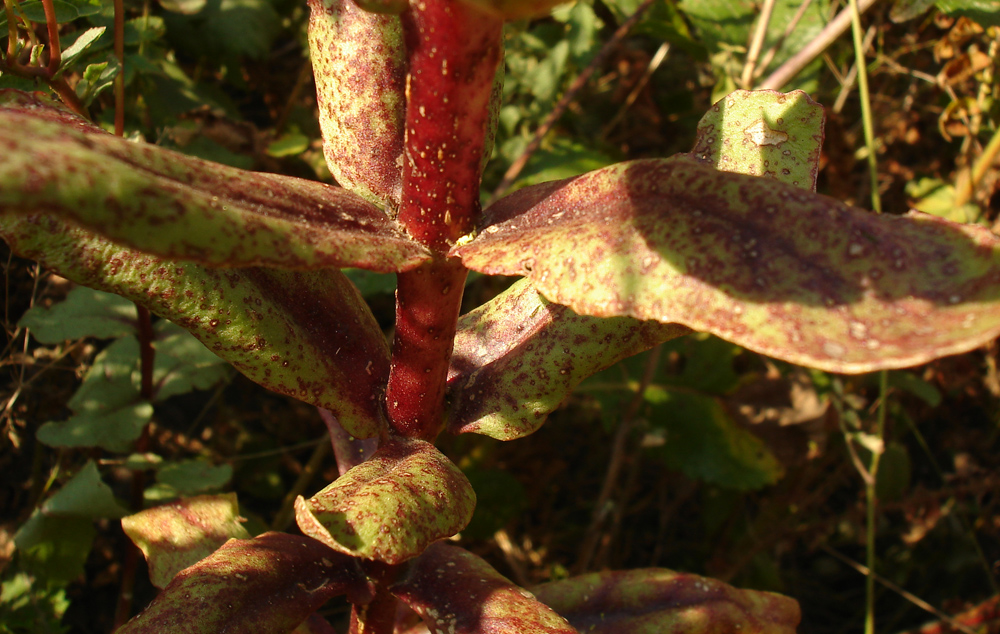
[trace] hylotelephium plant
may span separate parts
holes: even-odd
[[[0,114],[0,233],[13,249],[82,284],[120,294],[193,332],[210,349],[262,386],[329,410],[342,476],[315,496],[295,502],[297,524],[305,536],[269,532],[252,539],[238,523],[234,496],[197,497],[131,515],[122,524],[147,555],[160,596],[120,632],[321,632],[330,627],[314,612],[333,596],[345,595],[353,605],[351,632],[419,631],[420,624],[396,616],[402,602],[436,633],[793,631],[799,617],[796,602],[778,595],[738,590],[712,580],[660,570],[594,574],[523,592],[474,555],[441,541],[461,530],[471,518],[476,497],[465,475],[432,445],[439,434],[473,432],[508,441],[532,433],[580,381],[613,363],[693,330],[708,332],[773,357],[834,372],[859,372],[907,366],[979,346],[1000,333],[1000,242],[990,231],[921,215],[875,216],[814,193],[823,111],[801,93],[735,93],[705,117],[692,154],[619,164],[567,180],[526,187],[481,209],[480,176],[491,147],[502,78],[503,21],[543,14],[553,1],[490,0],[311,0],[310,42],[327,162],[341,187],[230,168],[114,137],[39,95],[3,90]],[[355,286],[338,270],[346,266],[397,274],[396,321],[391,349]],[[467,271],[524,277],[491,302],[459,316]],[[378,446],[373,454],[351,453],[348,435]]]

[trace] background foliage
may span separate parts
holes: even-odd
[[[863,617],[863,578],[849,563],[865,558],[864,487],[856,466],[870,460],[878,378],[836,376],[781,364],[708,336],[691,335],[592,376],[536,435],[506,443],[469,435],[444,439],[444,448],[472,481],[480,502],[462,541],[522,586],[597,569],[666,566],[791,595],[802,602],[805,632],[856,632]],[[229,371],[188,336],[159,321],[155,406],[141,402],[132,304],[79,288],[8,254],[3,246],[5,299],[0,471],[0,632],[105,632],[111,630],[128,542],[116,521],[127,509],[203,492],[236,491],[251,534],[288,525],[295,493],[311,494],[336,476],[316,410],[264,391]],[[530,144],[540,125],[571,89],[568,105],[512,185],[516,187],[579,173],[630,158],[668,155],[691,148],[697,122],[715,100],[741,85],[759,10],[752,2],[718,0],[655,1],[628,35],[616,38],[615,29],[641,7],[638,0],[593,0],[562,6],[549,19],[511,24],[506,39],[508,72],[496,146],[482,192],[485,200]],[[878,598],[879,631],[897,633],[937,619],[891,588],[900,587],[950,614],[992,605],[996,625],[1000,547],[1000,380],[995,346],[889,375],[889,422],[879,480],[878,571],[885,579]],[[305,38],[306,6],[285,0],[165,0],[127,3],[126,58],[127,134],[233,166],[331,180],[323,161]],[[1000,211],[1000,185],[993,164],[997,150],[1000,12],[988,1],[885,2],[865,16],[883,206],[892,214],[910,208],[992,227]],[[869,198],[850,40],[843,36],[783,88],[804,88],[827,107],[828,121],[819,191],[862,206]],[[111,53],[109,2],[66,0],[59,2],[67,78],[99,122],[111,128],[111,81],[120,70]],[[756,85],[818,35],[843,4],[827,0],[777,0],[757,66]],[[391,328],[393,276],[351,272],[385,329]],[[504,288],[505,280],[472,276],[466,306],[477,306]],[[135,605],[143,605],[155,592],[140,569]],[[1,74],[0,87],[45,88],[10,74]],[[128,489],[132,469],[150,474],[138,492]],[[39,19],[40,3],[19,4],[28,19]],[[332,617],[347,608],[330,604]]]

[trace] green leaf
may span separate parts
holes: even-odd
[[[452,250],[470,268],[484,273],[528,276],[539,293],[584,315],[632,317],[686,325],[782,360],[830,371],[853,373],[908,366],[975,348],[1000,334],[1000,239],[982,227],[959,225],[913,212],[905,216],[874,215],[778,181],[717,171],[695,159],[682,157],[624,163],[572,179],[522,189],[487,208],[476,239]]]
[[[122,295],[191,331],[203,344],[253,380],[270,389],[333,411],[346,430],[359,439],[375,436],[384,423],[377,395],[384,391],[389,371],[389,350],[384,335],[357,290],[337,271],[287,272],[264,269],[213,269],[186,262],[169,262],[141,254],[49,217],[29,218],[6,219],[0,226],[0,234],[19,254],[36,259],[73,281]]]
[[[88,65],[84,71],[81,79],[77,84],[75,88],[77,95],[85,105],[89,105],[99,94],[112,86],[121,69],[116,57],[108,55],[107,61]]]
[[[344,190],[314,182],[270,174],[253,173],[206,162],[151,145],[129,142],[91,127],[91,134],[82,119],[75,129],[44,120],[37,110],[17,105],[0,110],[0,148],[0,213],[61,215],[94,228],[110,238],[165,257],[192,260],[216,266],[272,265],[298,269],[351,266],[386,272],[409,269],[428,259],[427,250],[411,239],[375,206]]]
[[[737,90],[714,105],[699,123],[698,134],[692,153],[696,157],[707,160],[720,170],[770,178],[815,191],[823,136],[825,114],[823,108],[802,91],[794,91],[786,94],[771,90],[757,91]]]
[[[347,555],[397,564],[416,556],[434,541],[455,534],[468,524],[475,506],[475,494],[463,473],[431,444],[418,440],[397,438],[382,445],[370,459],[353,468],[307,501],[299,495],[295,504],[297,523],[304,533]]]
[[[905,446],[899,443],[891,442],[886,447],[880,459],[876,480],[876,493],[878,500],[889,502],[901,500],[910,486],[912,470],[911,461],[909,454]]]
[[[544,16],[554,7],[569,0],[462,0],[479,8],[509,20]]]
[[[101,447],[113,452],[127,452],[146,426],[153,414],[153,406],[141,398],[139,387],[132,377],[139,364],[139,343],[132,335],[116,341],[98,355],[80,387],[67,404],[75,414],[65,422],[48,422],[38,429],[37,437],[40,442],[54,447]]]
[[[994,0],[937,0],[935,4],[939,10],[947,14],[966,17],[978,23],[984,27],[1000,26],[1000,9]]]
[[[761,440],[735,423],[713,397],[696,394],[670,391],[658,386],[649,386],[645,393],[645,400],[652,406],[648,415],[651,424],[664,431],[665,444],[651,450],[670,467],[684,472],[688,477],[736,490],[751,490],[775,483],[783,474],[783,468]]]
[[[517,586],[501,575],[484,560],[460,548],[438,542],[429,547],[425,553],[415,560],[390,590],[420,616],[431,632],[447,632],[451,634],[578,634],[576,630],[550,608],[535,599],[531,593]]]
[[[620,317],[608,319],[581,316],[564,306],[551,303],[539,294],[527,280],[522,280],[490,302],[460,318],[449,372],[448,395],[451,406],[448,425],[453,433],[479,433],[503,440],[518,438],[534,432],[583,379],[631,355],[688,332],[686,328]]]
[[[118,630],[117,634],[160,634],[178,632],[189,634],[216,634],[220,632],[252,632],[256,634],[286,634],[332,597],[345,594],[354,602],[368,603],[374,595],[358,562],[338,553],[310,538],[277,533],[267,533],[254,539],[231,539],[209,556],[178,573],[145,611]]]
[[[201,11],[207,4],[207,0],[158,0],[160,6],[169,11],[186,15],[194,15]]]
[[[205,459],[196,459],[177,462],[166,463],[157,470],[156,477],[159,483],[168,487],[181,496],[187,496],[221,488],[232,478],[233,470],[232,466],[228,464],[214,465]]]
[[[63,301],[50,307],[36,306],[28,310],[19,322],[20,327],[31,329],[33,335],[40,343],[50,344],[87,337],[104,339],[124,336],[136,332],[136,312],[134,303],[119,296],[80,286],[72,289]]]
[[[225,378],[229,375],[229,366],[191,334],[173,323],[164,320],[159,322],[154,326],[156,339],[153,344],[155,348],[153,381],[154,385],[154,402],[160,402],[172,396],[182,394],[198,389],[207,389]]]
[[[771,593],[738,589],[715,579],[663,569],[648,568],[623,572],[598,572],[541,585],[531,589],[536,597],[564,617],[580,632],[592,634],[703,634],[710,632],[740,632],[746,634],[794,634],[801,617],[800,608],[794,599]]]
[[[242,524],[235,492],[221,495],[193,497],[145,510],[121,519],[122,527],[131,540],[141,549],[149,565],[151,582],[158,588],[164,588],[176,574],[210,555],[230,539],[250,539]]]
[[[301,133],[292,133],[284,135],[268,144],[267,152],[270,156],[277,157],[295,156],[305,151],[309,146],[310,139]]]
[[[72,34],[76,37],[71,44],[64,46],[62,53],[61,70],[68,67],[94,45],[106,30],[106,27],[94,27],[78,33]]]
[[[81,574],[96,531],[93,526],[93,519],[119,518],[127,513],[116,501],[111,490],[101,479],[96,465],[89,460],[82,469],[58,491],[44,502],[18,530],[13,539],[29,569],[55,583],[67,583]]]

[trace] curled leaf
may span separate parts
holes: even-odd
[[[520,280],[495,299],[460,318],[450,370],[448,396],[451,402],[449,429],[454,433],[480,433],[502,440],[509,440],[533,433],[583,379],[625,358],[690,331],[679,325],[637,320],[629,317],[602,318],[578,315],[566,306],[550,302],[540,295],[527,280]]]
[[[419,554],[432,542],[455,534],[469,523],[475,504],[475,494],[463,473],[431,444],[420,440],[397,438],[385,444],[368,460],[355,467],[308,500],[299,497],[295,504],[297,522],[303,532],[342,553],[392,564],[401,563]]]
[[[46,214],[74,220],[114,240],[163,257],[196,261],[206,265],[236,267],[261,265],[303,269],[353,266],[385,272],[404,271],[427,259],[426,250],[411,239],[376,206],[343,189],[291,177],[243,171],[141,143],[133,143],[84,125],[64,125],[52,119],[66,119],[64,112],[46,113],[45,106],[24,107],[20,99],[0,110],[0,214]]]
[[[596,634],[705,634],[711,632],[739,632],[743,634],[793,634],[800,619],[800,611],[796,600],[772,593],[738,589],[714,579],[662,569],[642,569],[624,572],[601,572],[549,583],[533,588],[534,596],[567,619],[578,631]]]
[[[452,250],[469,268],[490,274],[525,275],[544,296],[583,315],[632,317],[686,325],[780,359],[825,370],[852,373],[909,366],[976,347],[1000,334],[1000,240],[987,230],[911,213],[904,217],[874,215],[778,181],[722,172],[690,157],[624,163],[562,181],[525,188],[489,207],[476,239]]]

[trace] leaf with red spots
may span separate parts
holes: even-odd
[[[1000,335],[1000,239],[984,228],[957,224],[913,212],[904,217],[875,215],[778,181],[722,172],[692,157],[627,162],[570,179],[524,188],[488,208],[476,239],[452,250],[469,268],[489,274],[525,275],[546,298],[586,315],[632,317],[686,325],[782,360],[831,371],[854,373],[909,366],[974,348]]]
[[[35,259],[77,283],[124,296],[191,331],[207,347],[251,379],[272,390],[333,411],[348,433],[360,438],[377,435],[384,421],[379,401],[389,377],[389,352],[383,333],[356,288],[338,271],[282,271],[263,268],[217,269],[186,262],[170,262],[125,248],[50,216],[20,216],[0,222],[0,235],[21,255]]]
[[[403,139],[404,135],[406,54],[401,19],[398,15],[378,15],[362,9],[352,0],[310,0],[309,41],[316,88],[325,157],[329,168],[339,184],[373,202],[394,215],[398,207],[401,193]],[[400,2],[386,3],[391,10]]]
[[[392,564],[401,563],[419,554],[432,542],[455,534],[468,524],[475,506],[475,494],[463,473],[431,444],[420,440],[396,438],[381,447],[369,460],[355,467],[308,500],[299,497],[295,504],[297,522],[303,532],[342,553]]]
[[[215,634],[219,632],[253,632],[257,634],[287,634],[332,597],[347,594],[349,600],[363,602],[371,599],[373,592],[358,561],[335,552],[313,539],[279,533],[267,533],[254,539],[229,541],[207,558],[180,572],[151,604],[141,614],[118,630],[117,634],[162,634],[166,632],[183,632],[187,634]]]
[[[549,302],[536,291],[527,280],[520,280],[495,299],[460,318],[450,367],[448,396],[450,401],[449,430],[455,433],[475,432],[503,440],[510,440],[533,433],[583,379],[627,357],[670,339],[688,333],[688,329],[678,325],[639,320],[629,317],[602,318],[578,315],[566,306]]]
[[[550,608],[535,599],[532,594],[509,581],[482,559],[460,548],[442,543],[432,545],[422,556],[413,561],[406,573],[390,590],[422,618],[431,632],[446,632],[450,634],[576,634],[576,630]]]
[[[12,106],[0,106],[0,214],[48,214],[81,223],[118,242],[164,257],[189,260],[212,266],[270,266],[301,269],[355,267],[390,273],[415,267],[429,258],[426,249],[409,238],[396,224],[371,203],[343,189],[291,177],[244,171],[190,157],[145,143],[133,143],[84,125],[73,126],[53,121],[43,106],[25,107],[20,97]]]
[[[148,563],[150,579],[155,587],[164,588],[177,573],[210,555],[231,538],[246,539],[250,537],[240,522],[239,511],[235,493],[221,495],[192,497],[145,510],[121,519],[122,527],[128,536],[142,551]]]
[[[752,91],[737,90],[715,104],[698,123],[698,134],[692,154],[709,161],[720,170],[770,178],[815,191],[825,119],[824,109],[804,92],[797,90],[786,94],[771,90]]]
[[[704,634],[711,632],[739,632],[743,634],[794,634],[801,615],[796,600],[772,593],[738,589],[714,579],[662,569],[641,569],[624,572],[600,572],[546,584],[532,589],[538,600],[551,607],[581,632],[596,634]]]

